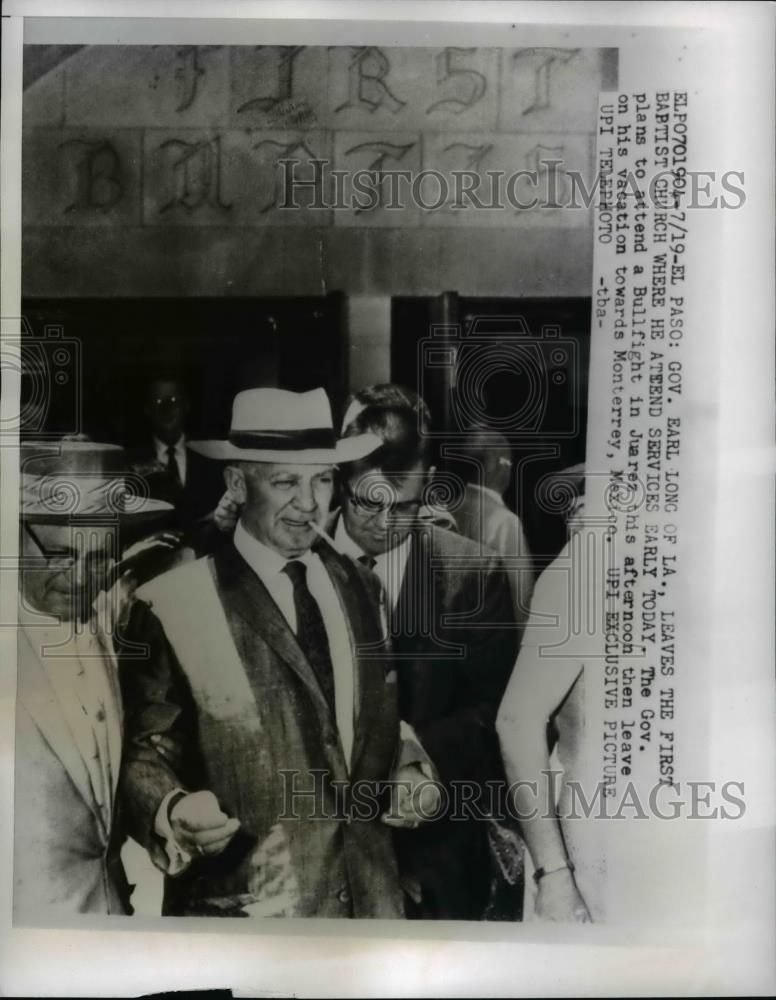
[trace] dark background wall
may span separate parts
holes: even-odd
[[[336,407],[340,408],[346,393],[345,354],[342,349],[343,296],[334,294],[325,297],[272,299],[37,299],[25,301],[25,316],[33,332],[47,348],[38,355],[48,367],[43,376],[51,386],[56,369],[52,356],[57,343],[64,337],[65,349],[78,351],[73,366],[79,391],[79,426],[74,426],[74,399],[65,386],[49,393],[49,405],[45,420],[47,431],[77,432],[136,446],[146,430],[140,421],[146,379],[156,371],[174,372],[186,382],[192,404],[190,436],[219,437],[227,432],[234,393],[248,387],[281,385],[296,392],[325,384]],[[22,408],[37,389],[32,372],[28,372],[22,394]]]

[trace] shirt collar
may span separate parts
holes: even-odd
[[[364,551],[348,534],[342,514],[340,513],[335,531],[334,539],[336,546],[340,552],[356,560],[365,555]],[[411,532],[401,543],[393,549],[374,557],[378,564],[382,561],[387,561],[388,558],[394,559],[398,557],[403,559],[411,543]]]
[[[157,454],[162,454],[167,455],[167,450],[169,446],[155,436],[153,439]],[[182,434],[174,445],[172,446],[177,454],[185,453],[185,447],[186,439],[184,434]]]
[[[242,521],[238,521],[234,531],[233,540],[236,549],[252,570],[264,581],[270,580],[283,572],[286,565],[290,560],[273,549],[258,540],[246,530]],[[312,555],[309,550],[297,559],[309,565],[312,559]]]
[[[336,546],[340,552],[356,560],[365,554],[363,550],[351,537],[348,533],[345,526],[344,518],[340,512],[337,522],[334,539]]]

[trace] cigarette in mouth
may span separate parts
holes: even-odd
[[[341,554],[341,551],[329,534],[314,521],[309,521],[310,525],[315,532],[322,538],[327,541],[329,545]]]

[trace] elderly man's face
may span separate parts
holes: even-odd
[[[349,479],[346,486],[342,514],[348,535],[368,555],[375,557],[401,544],[415,525],[428,475],[428,471],[421,461],[401,475],[386,475],[377,468]]]
[[[66,620],[87,619],[91,613],[92,605],[100,590],[104,588],[108,574],[116,561],[116,540],[114,530],[108,526],[43,525],[30,523],[23,526],[21,546],[22,564],[21,577],[22,590],[26,603],[39,611]]]
[[[235,499],[244,503],[241,521],[246,529],[258,540],[288,559],[297,558],[311,547],[317,536],[311,524],[322,524],[330,507],[334,483],[334,468],[330,465],[281,464],[267,463],[242,463],[238,466],[228,466],[226,477],[229,489]]]

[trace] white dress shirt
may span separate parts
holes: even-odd
[[[353,743],[355,699],[354,694],[354,665],[349,632],[344,610],[330,577],[318,555],[309,551],[297,559],[305,565],[308,588],[320,609],[329,645],[334,677],[335,715],[345,759],[349,764]],[[295,635],[297,627],[293,584],[284,569],[289,560],[256,539],[238,521],[234,534],[234,546],[265,586]]]
[[[382,583],[390,609],[396,607],[403,582],[412,541],[412,536],[408,534],[401,544],[390,550],[375,557],[375,563],[373,570]],[[357,561],[366,554],[347,532],[341,513],[337,521],[334,538],[335,544],[339,551]]]
[[[175,459],[178,470],[180,482],[184,486],[186,482],[187,464],[186,440],[183,434],[173,446],[175,451]],[[157,461],[166,468],[168,467],[168,450],[169,446],[159,439],[154,437],[154,445],[156,453]]]

